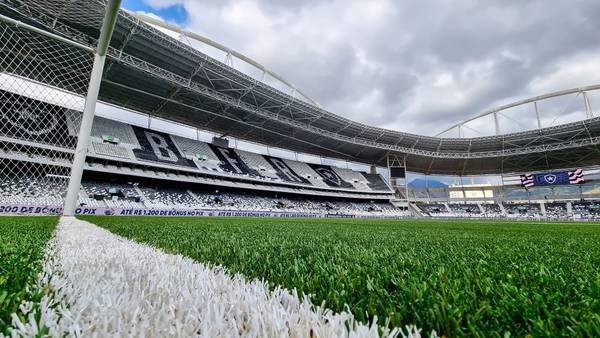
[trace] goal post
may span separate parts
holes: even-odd
[[[95,52],[94,61],[84,107],[82,119],[78,135],[77,144],[73,160],[68,187],[63,210],[63,216],[73,216],[75,212],[80,189],[83,171],[90,141],[92,126],[100,87],[107,53],[110,42],[118,16],[121,0],[109,0],[107,4],[101,30],[100,38]]]

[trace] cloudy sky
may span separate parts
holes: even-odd
[[[455,122],[498,105],[552,91],[600,83],[600,0],[463,0],[459,1],[439,0],[425,2],[415,0],[124,0],[123,7],[131,10],[155,14],[168,21],[215,40],[260,62],[290,81],[330,111],[357,121],[392,129],[430,135]],[[540,104],[544,125],[561,123],[582,117],[581,95]],[[504,131],[520,126],[534,126],[533,107],[523,107],[501,117]],[[471,125],[472,130],[482,130],[491,126],[491,122],[482,120]],[[592,106],[600,106],[600,94],[590,94]]]

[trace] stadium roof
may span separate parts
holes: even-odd
[[[460,175],[527,171],[577,167],[597,164],[600,159],[600,117],[548,128],[510,134],[473,138],[445,138],[424,136],[379,128],[355,122],[329,112],[318,106],[278,90],[202,53],[122,11],[112,39],[100,93],[100,100],[223,135],[305,153],[385,166],[389,154],[405,157],[407,168],[416,172]],[[0,3],[1,14],[46,30],[93,48],[98,37],[104,8],[103,1],[87,0],[16,0]]]

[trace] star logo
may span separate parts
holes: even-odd
[[[327,181],[337,186],[341,186],[341,181],[338,175],[335,174],[332,170],[325,168],[317,168],[317,172]]]
[[[557,179],[556,175],[552,174],[548,174],[544,176],[544,180],[549,184],[553,184],[555,183]]]

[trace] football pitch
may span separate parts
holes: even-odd
[[[36,290],[26,288],[35,282],[37,274],[41,269],[41,261],[43,257],[43,248],[51,237],[59,217],[0,217],[0,335],[10,335],[8,328],[11,322],[11,315],[16,312],[20,304],[26,301],[35,303],[40,300],[41,294]]]
[[[367,322],[377,316],[378,322],[400,327],[415,323],[426,335],[434,329],[439,335],[454,336],[474,335],[503,336],[508,333],[514,336],[600,336],[600,224],[586,223],[479,221],[317,219],[231,218],[91,217],[80,217],[118,235],[159,248],[169,253],[181,254],[202,263],[225,266],[231,273],[240,273],[248,279],[265,279],[272,288],[278,285],[309,295],[314,304],[322,304],[338,312],[349,309],[360,321]]]

